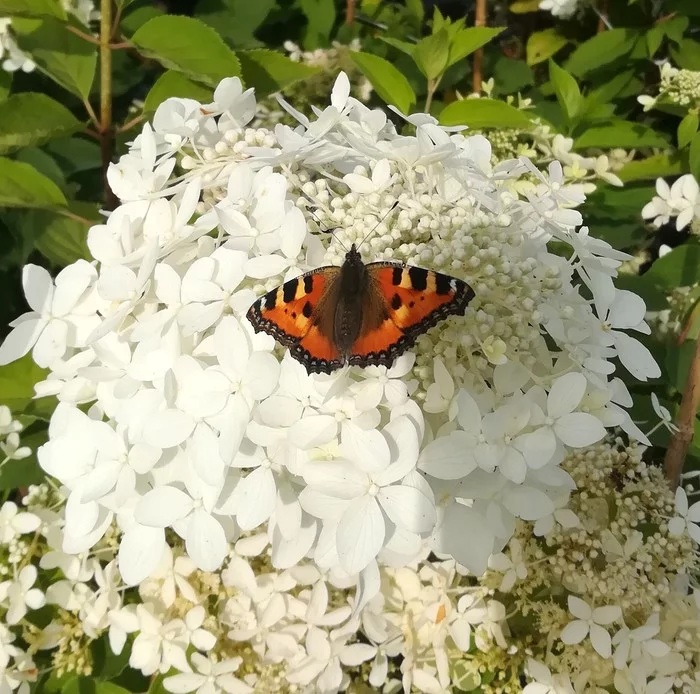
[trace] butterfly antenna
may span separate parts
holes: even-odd
[[[325,233],[330,233],[343,248],[346,252],[350,250],[343,243],[338,236],[334,234],[337,228],[330,229],[326,227],[321,219],[317,214],[315,210],[309,207],[306,207],[307,211],[314,217],[317,222],[321,231]],[[309,203],[313,204],[313,200],[309,199],[302,191],[302,195]]]
[[[387,218],[399,204],[398,199],[392,206],[377,223],[367,234],[356,246],[358,252],[361,247],[372,235],[376,230]]]

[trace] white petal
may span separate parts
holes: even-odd
[[[270,468],[261,466],[251,472],[240,481],[235,491],[236,505],[236,519],[242,530],[252,530],[268,520],[275,508],[277,493],[275,478]]]
[[[564,444],[578,448],[588,446],[600,440],[605,436],[606,432],[605,428],[599,420],[591,414],[582,412],[574,412],[563,416],[554,423],[554,430],[557,436]]]
[[[384,470],[390,464],[390,455],[389,446],[386,440],[378,430],[362,430],[350,421],[342,428],[341,444],[340,448],[343,456],[350,460],[361,470],[369,473]]]
[[[557,418],[573,411],[580,403],[585,393],[587,385],[587,381],[584,375],[576,372],[572,372],[559,377],[553,384],[547,399],[547,410],[550,417]]]
[[[661,374],[660,369],[649,350],[637,340],[621,332],[614,331],[615,341],[615,345],[620,360],[627,370],[639,380],[645,381],[649,378],[658,378]]]
[[[579,643],[585,638],[588,633],[588,623],[578,620],[577,620],[568,624],[563,630],[561,634],[561,640],[568,645]]]
[[[160,563],[166,547],[164,529],[145,526],[135,523],[122,536],[119,548],[118,565],[120,573],[125,583],[130,586],[137,585],[153,573]]]
[[[49,322],[39,336],[34,347],[32,355],[36,363],[43,368],[49,368],[59,359],[64,355],[67,347],[68,325],[64,320],[54,319]]]
[[[377,647],[370,644],[360,643],[355,643],[345,647],[341,653],[340,658],[342,664],[351,667],[355,667],[373,658],[377,651]]]
[[[355,468],[351,463],[343,461],[327,461],[325,462],[312,462],[305,464],[302,470],[302,474],[307,483],[311,486],[326,494],[342,499],[352,499],[365,494],[369,487],[370,481],[367,474]]]
[[[589,604],[580,598],[569,594],[568,601],[568,607],[571,614],[581,620],[590,620],[592,613]]]
[[[594,648],[600,656],[606,659],[610,658],[612,653],[611,646],[611,638],[608,632],[602,627],[596,624],[592,624],[590,628],[590,639]]]
[[[418,463],[418,468],[431,476],[444,480],[455,480],[466,476],[478,466],[471,452],[475,443],[473,435],[457,429],[446,436],[442,436],[429,443],[421,452]]]
[[[218,521],[201,508],[194,510],[191,515],[187,529],[186,546],[187,552],[197,567],[204,571],[215,571],[220,567],[229,550],[229,547],[224,530]]]
[[[153,414],[145,424],[143,430],[144,442],[157,448],[167,449],[178,445],[187,439],[193,431],[195,424],[194,420],[187,414],[177,409],[169,409]]]
[[[396,525],[418,534],[430,532],[434,528],[436,520],[436,513],[433,501],[417,488],[400,485],[393,485],[382,488],[377,498],[386,514]]]
[[[610,624],[620,618],[622,614],[620,606],[610,605],[596,608],[593,611],[592,617],[595,622],[600,625],[605,625]]]
[[[53,280],[49,274],[44,268],[32,264],[28,264],[23,268],[22,275],[22,283],[25,296],[30,307],[39,314],[43,314],[47,312],[52,300],[54,288]]]
[[[16,324],[16,327],[11,331],[0,345],[0,367],[20,358],[29,352],[35,344],[46,324],[45,320],[38,318],[28,318]],[[31,316],[35,314],[24,314],[27,316]]]
[[[169,692],[173,694],[187,694],[201,687],[206,681],[206,677],[202,675],[193,673],[184,673],[165,678],[163,682],[163,687]]]
[[[385,523],[383,515],[374,497],[366,495],[353,501],[343,515],[338,525],[336,533],[337,550],[341,565],[349,574],[353,575],[361,571],[377,556],[383,545],[385,537]]]
[[[151,490],[142,497],[135,509],[135,517],[138,522],[144,525],[163,528],[172,525],[175,521],[186,517],[192,509],[194,503],[191,497],[179,489],[168,485],[164,485]]]

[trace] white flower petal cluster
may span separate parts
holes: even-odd
[[[663,178],[658,178],[656,182],[656,190],[657,194],[642,210],[642,218],[651,220],[654,226],[658,228],[668,223],[674,216],[676,229],[680,231],[700,219],[700,187],[692,174],[685,174],[677,179],[670,187]]]
[[[429,547],[454,557],[475,573],[484,572],[489,556],[510,540],[516,519],[537,520],[554,513],[553,493],[571,482],[557,467],[568,451],[600,441],[607,426],[620,426],[642,437],[623,408],[630,399],[615,372],[615,357],[640,380],[659,375],[650,353],[625,330],[648,333],[642,300],[612,284],[623,255],[588,235],[574,206],[584,198],[559,186],[560,166],[543,174],[525,159],[491,166],[487,139],[446,132],[427,116],[413,117],[416,135],[400,135],[382,111],[372,111],[349,95],[350,83],[341,72],[326,108],[312,121],[288,107],[300,121],[298,128],[245,129],[254,114],[254,96],[234,78],[221,82],[210,105],[176,98],[164,103],[124,157],[110,169],[109,180],[124,203],[88,235],[96,262],[78,261],[52,280],[42,268],[27,265],[22,279],[31,312],[20,317],[0,349],[3,364],[28,352],[52,373],[36,392],[57,395],[60,402],[51,420],[49,442],[38,450],[41,467],[65,486],[67,494],[63,551],[87,552],[115,522],[121,532],[119,567],[127,583],[137,584],[153,573],[166,549],[166,530],[181,536],[196,568],[218,570],[240,532],[267,531],[274,566],[287,569],[309,555],[323,568],[373,576],[375,563],[407,564]],[[425,265],[466,279],[477,294],[465,317],[446,321],[418,341],[415,363],[408,354],[392,368],[346,369],[330,377],[310,376],[266,335],[255,335],[244,314],[258,294],[326,259],[338,263],[353,242],[368,256]],[[550,253],[545,243],[553,237],[572,246],[568,260]],[[523,174],[535,174],[540,183],[520,198],[515,186]],[[335,230],[326,251],[313,229],[316,222]],[[583,298],[580,281],[592,292],[593,301]]]
[[[348,79],[341,73],[332,90],[331,105],[308,118],[285,104],[298,127],[246,128],[255,115],[255,96],[235,79],[223,80],[209,105],[181,98],[166,101],[108,176],[122,204],[88,234],[94,262],[79,261],[52,279],[41,268],[26,266],[22,280],[31,311],[18,319],[0,351],[3,364],[28,353],[51,372],[36,393],[58,396],[47,443],[38,450],[40,466],[60,483],[66,506],[50,519],[43,565],[60,567],[66,577],[47,586],[46,601],[76,614],[93,634],[106,633],[115,653],[133,638],[130,664],[147,675],[177,669],[168,686],[174,691],[244,691],[253,686],[230,653],[211,661],[190,654],[215,651],[225,638],[250,644],[256,657],[297,684],[331,694],[347,686],[347,668],[367,663],[375,687],[394,677],[387,662],[403,654],[398,681],[428,693],[449,686],[451,640],[486,651],[508,648],[506,604],[480,590],[460,597],[449,592],[467,575],[501,567],[504,596],[530,578],[529,559],[512,539],[519,522],[538,522],[541,533],[578,527],[578,518],[564,508],[574,480],[560,465],[571,453],[602,440],[611,426],[644,440],[625,409],[632,400],[615,372],[621,366],[642,380],[659,376],[658,366],[630,331],[648,333],[642,300],[613,286],[617,269],[626,256],[590,236],[576,208],[584,194],[560,186],[560,166],[543,173],[523,158],[492,166],[488,140],[442,128],[427,114],[411,115],[404,135],[380,112],[351,97]],[[394,259],[446,272],[467,281],[477,295],[465,313],[430,330],[391,367],[351,368],[313,377],[268,335],[255,334],[244,315],[256,297],[303,271],[341,260],[354,242],[367,260]],[[7,602],[18,612],[40,600],[25,573]],[[119,581],[138,590],[141,602],[122,604]],[[212,594],[220,597],[216,619],[199,609]],[[552,238],[571,247],[567,258],[547,250]],[[107,545],[109,561],[79,559]],[[538,185],[521,188],[522,177],[537,175]],[[370,643],[355,642],[361,627]],[[396,586],[388,603],[386,581]]]

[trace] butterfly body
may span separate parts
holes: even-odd
[[[395,358],[412,346],[419,335],[449,315],[463,313],[474,294],[473,290],[461,280],[421,268],[390,262],[364,263],[354,244],[346,256],[343,265],[322,267],[288,281],[263,296],[252,305],[247,315],[256,332],[264,331],[290,349],[291,355],[305,366],[307,371],[329,373],[347,364],[363,366],[374,365],[391,366]]]

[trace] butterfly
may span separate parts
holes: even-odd
[[[292,279],[258,299],[247,312],[247,317],[256,332],[266,332],[289,349],[292,357],[302,363],[309,373],[329,373],[347,364],[360,366],[377,365],[391,366],[394,360],[413,345],[418,337],[449,315],[463,314],[475,294],[468,284],[456,278],[422,268],[391,262],[364,263],[354,243],[341,266],[324,266]]]

